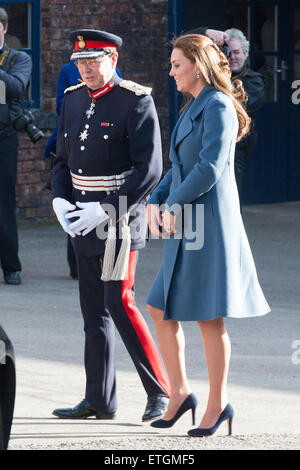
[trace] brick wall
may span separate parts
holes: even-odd
[[[71,45],[67,39],[70,31],[82,28],[103,29],[119,35],[125,40],[121,51],[118,65],[125,79],[129,79],[153,88],[153,97],[155,101],[161,125],[164,154],[168,153],[169,131],[168,94],[168,49],[166,45],[168,25],[168,13],[167,0],[141,0],[137,1],[117,0],[95,0],[91,1],[75,0],[41,0],[41,111],[50,113],[55,111],[56,79],[61,66],[69,61]],[[51,193],[43,189],[48,176],[47,168],[50,164],[43,159],[43,148],[47,139],[43,139],[33,146],[27,137],[20,137],[17,196],[18,218],[30,218],[47,219],[53,217],[51,206]],[[46,136],[51,135],[51,129],[46,130]]]
[[[50,191],[45,189],[49,174],[49,162],[43,158],[44,140],[40,140],[33,146],[28,138],[21,136],[19,140],[18,171],[16,192],[17,196],[17,211],[19,219],[48,219],[53,217],[51,206],[51,195]]]

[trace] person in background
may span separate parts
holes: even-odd
[[[58,77],[57,83],[56,106],[57,115],[60,116],[61,108],[65,90],[71,86],[80,83],[82,80],[74,61],[70,61],[68,64],[64,64],[60,70]],[[54,161],[56,154],[58,123],[45,147],[44,154],[44,158],[51,158],[50,169],[50,179]],[[70,271],[70,276],[74,279],[78,279],[76,258],[72,244],[70,235],[67,234],[67,259]],[[47,189],[51,189],[51,181],[48,182]]]
[[[25,94],[30,78],[32,70],[32,65],[31,58],[25,52],[17,51],[6,46],[5,41],[5,37],[8,27],[8,16],[5,10],[0,7],[0,82],[4,83],[5,90],[4,103],[0,104],[0,219],[0,256],[1,266],[6,284],[15,285],[21,284],[21,279],[20,272],[22,269],[20,260],[18,254],[18,238],[16,216],[16,191],[15,191],[17,172],[18,138],[12,117],[12,108],[20,107],[20,101]]]

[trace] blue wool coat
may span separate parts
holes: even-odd
[[[181,239],[174,236],[164,241],[164,255],[161,267],[147,299],[148,303],[165,311],[165,319],[182,320],[211,320],[217,317],[249,317],[263,315],[270,311],[258,281],[255,266],[241,217],[238,195],[234,173],[234,161],[235,145],[238,128],[237,114],[230,97],[212,87],[206,86],[181,115],[171,137],[170,154],[171,168],[151,196],[148,203],[157,204],[166,203],[178,217],[183,216],[183,231]]]

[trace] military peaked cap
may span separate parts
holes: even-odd
[[[71,58],[73,60],[77,59],[90,58],[94,58],[103,56],[111,52],[111,49],[117,49],[121,47],[123,41],[119,36],[103,31],[87,29],[83,29],[70,32],[70,38],[73,43],[73,52]]]

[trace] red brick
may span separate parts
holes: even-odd
[[[33,219],[37,217],[36,210],[36,208],[26,208],[24,212],[25,218],[28,219]]]
[[[30,172],[33,168],[34,167],[33,162],[32,160],[28,160],[24,161],[18,162],[18,171],[19,173]]]
[[[22,173],[18,174],[17,179],[18,184],[27,184],[38,183],[41,181],[41,177],[40,173],[36,172],[31,172],[29,173]]]
[[[45,172],[46,165],[45,160],[40,159],[35,161],[33,166],[34,170],[43,172],[44,170]]]

